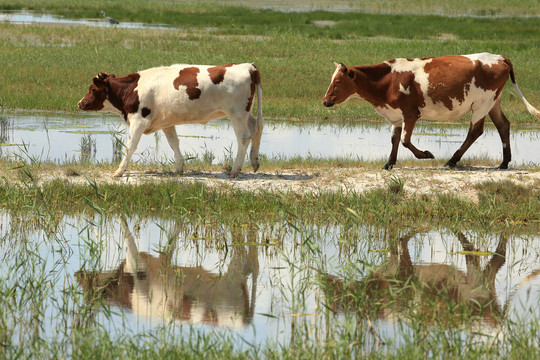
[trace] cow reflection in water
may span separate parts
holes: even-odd
[[[496,275],[505,263],[507,237],[501,236],[496,250],[483,270],[480,265],[479,256],[475,253],[475,249],[462,233],[456,234],[463,247],[466,259],[466,274],[453,265],[433,263],[429,264],[412,264],[408,248],[408,241],[413,235],[408,235],[395,242],[391,247],[389,259],[376,269],[362,281],[355,281],[347,284],[342,280],[332,275],[323,276],[324,287],[327,292],[327,302],[336,311],[357,311],[366,316],[374,315],[382,319],[392,319],[409,315],[420,319],[427,324],[457,325],[472,317],[481,317],[482,321],[491,325],[499,324],[503,314],[496,298],[495,283]]]
[[[169,249],[156,257],[144,252],[139,252],[132,234],[125,223],[121,221],[126,251],[126,258],[114,272],[77,272],[76,277],[84,290],[90,294],[98,292],[110,302],[131,310],[137,315],[165,320],[172,319],[217,326],[240,328],[251,323],[253,317],[258,271],[258,258],[256,246],[233,246],[232,258],[225,273],[220,275],[208,271],[201,266],[187,267],[172,265],[171,261],[173,256],[179,232],[178,226]],[[252,276],[251,292],[248,288],[248,278]]]

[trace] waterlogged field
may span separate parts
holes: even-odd
[[[0,40],[0,339],[0,358],[86,359],[166,358],[294,358],[480,358],[539,358],[540,230],[539,127],[509,85],[503,96],[503,108],[511,122],[512,170],[505,172],[491,170],[500,161],[501,143],[491,125],[464,156],[462,169],[446,170],[442,164],[462,143],[469,123],[443,124],[422,122],[415,128],[414,143],[435,153],[436,160],[420,162],[401,147],[396,168],[391,172],[380,170],[390,149],[390,128],[364,101],[352,101],[328,110],[320,104],[333,72],[332,59],[354,65],[376,63],[392,58],[485,52],[501,53],[512,60],[521,90],[533,106],[540,107],[539,7],[537,2],[471,1],[333,2],[319,1],[217,2],[135,1],[130,2],[61,0],[38,1],[0,0]],[[124,75],[145,68],[176,63],[224,64],[232,62],[255,62],[261,71],[266,125],[263,137],[261,170],[253,176],[247,163],[238,179],[227,179],[227,164],[236,152],[233,132],[227,119],[202,126],[178,126],[181,148],[189,160],[185,175],[171,173],[171,151],[160,135],[144,136],[131,166],[132,174],[115,181],[109,178],[124,150],[125,123],[118,117],[73,112],[98,70]],[[121,22],[120,26],[109,26],[101,11]]]
[[[29,160],[61,164],[82,163],[95,164],[112,162],[117,164],[125,150],[128,129],[124,121],[117,115],[101,115],[36,112],[0,114],[0,158],[7,161]],[[391,126],[384,122],[300,122],[266,119],[260,153],[265,160],[270,162],[298,158],[317,160],[346,159],[360,163],[375,162],[385,163],[390,151]],[[236,139],[231,123],[227,120],[218,120],[205,125],[183,125],[177,127],[181,150],[189,163],[223,164],[232,161],[236,153]],[[469,127],[461,124],[422,123],[416,126],[413,139],[419,148],[432,150],[438,160],[447,160],[462,145]],[[510,144],[513,156],[512,167],[540,166],[540,153],[531,150],[537,148],[540,140],[540,128],[520,126],[512,131]],[[160,164],[167,166],[174,162],[174,154],[162,132],[143,136],[132,161],[141,165]],[[465,159],[480,159],[485,163],[497,164],[502,158],[502,144],[494,126],[486,126],[486,130],[466,154]],[[400,160],[414,160],[412,153],[403,148],[399,156]]]
[[[146,354],[189,354],[207,350],[212,358],[218,354],[223,338],[245,357],[272,357],[280,354],[276,349],[301,347],[311,349],[314,355],[362,357],[369,354],[397,354],[413,346],[415,354],[430,354],[436,357],[484,350],[489,354],[509,357],[521,351],[520,334],[537,328],[540,315],[538,309],[540,277],[538,235],[509,232],[487,233],[464,230],[413,228],[401,230],[356,224],[347,226],[285,222],[231,225],[155,218],[89,216],[64,216],[53,224],[42,217],[2,213],[0,233],[2,330],[4,356],[31,356],[37,338],[49,345],[39,351],[48,358],[60,354],[74,358],[87,357],[88,346],[94,341],[103,342],[103,337],[115,345],[105,357],[112,358],[136,355],[136,348],[146,348]]]

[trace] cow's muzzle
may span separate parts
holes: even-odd
[[[325,107],[332,107],[334,104],[335,103],[329,100],[323,100],[322,103]]]

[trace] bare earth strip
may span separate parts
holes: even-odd
[[[236,189],[246,191],[266,191],[304,193],[341,191],[361,193],[378,188],[386,188],[397,181],[402,183],[406,194],[413,195],[423,194],[432,195],[446,193],[477,201],[477,192],[475,185],[488,181],[501,181],[508,180],[526,187],[540,188],[540,171],[534,170],[515,169],[501,171],[480,167],[471,167],[454,170],[443,168],[423,168],[409,167],[394,169],[390,171],[360,168],[323,168],[312,169],[289,169],[272,173],[262,171],[257,173],[243,172],[235,179],[229,178],[227,174],[223,172],[187,170],[182,176],[168,172],[142,171],[132,171],[121,178],[113,178],[107,173],[80,174],[84,176],[68,176],[59,172],[51,173],[40,178],[45,181],[55,178],[66,178],[77,183],[86,183],[89,177],[98,183],[133,184],[138,184],[149,181],[178,181],[179,183],[202,182],[211,187],[226,191],[230,189]]]

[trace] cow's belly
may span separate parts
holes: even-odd
[[[468,102],[458,103],[460,102],[454,99],[452,109],[447,108],[442,102],[431,104],[419,109],[420,111],[420,118],[432,120],[447,121],[451,121],[456,120],[462,117],[468,113],[472,110],[472,103]]]
[[[217,110],[219,111],[207,112],[199,112],[195,111],[179,113],[166,113],[162,112],[154,117],[149,125],[143,133],[147,134],[176,125],[189,124],[206,124],[210,121],[225,117],[226,115],[223,111]]]

